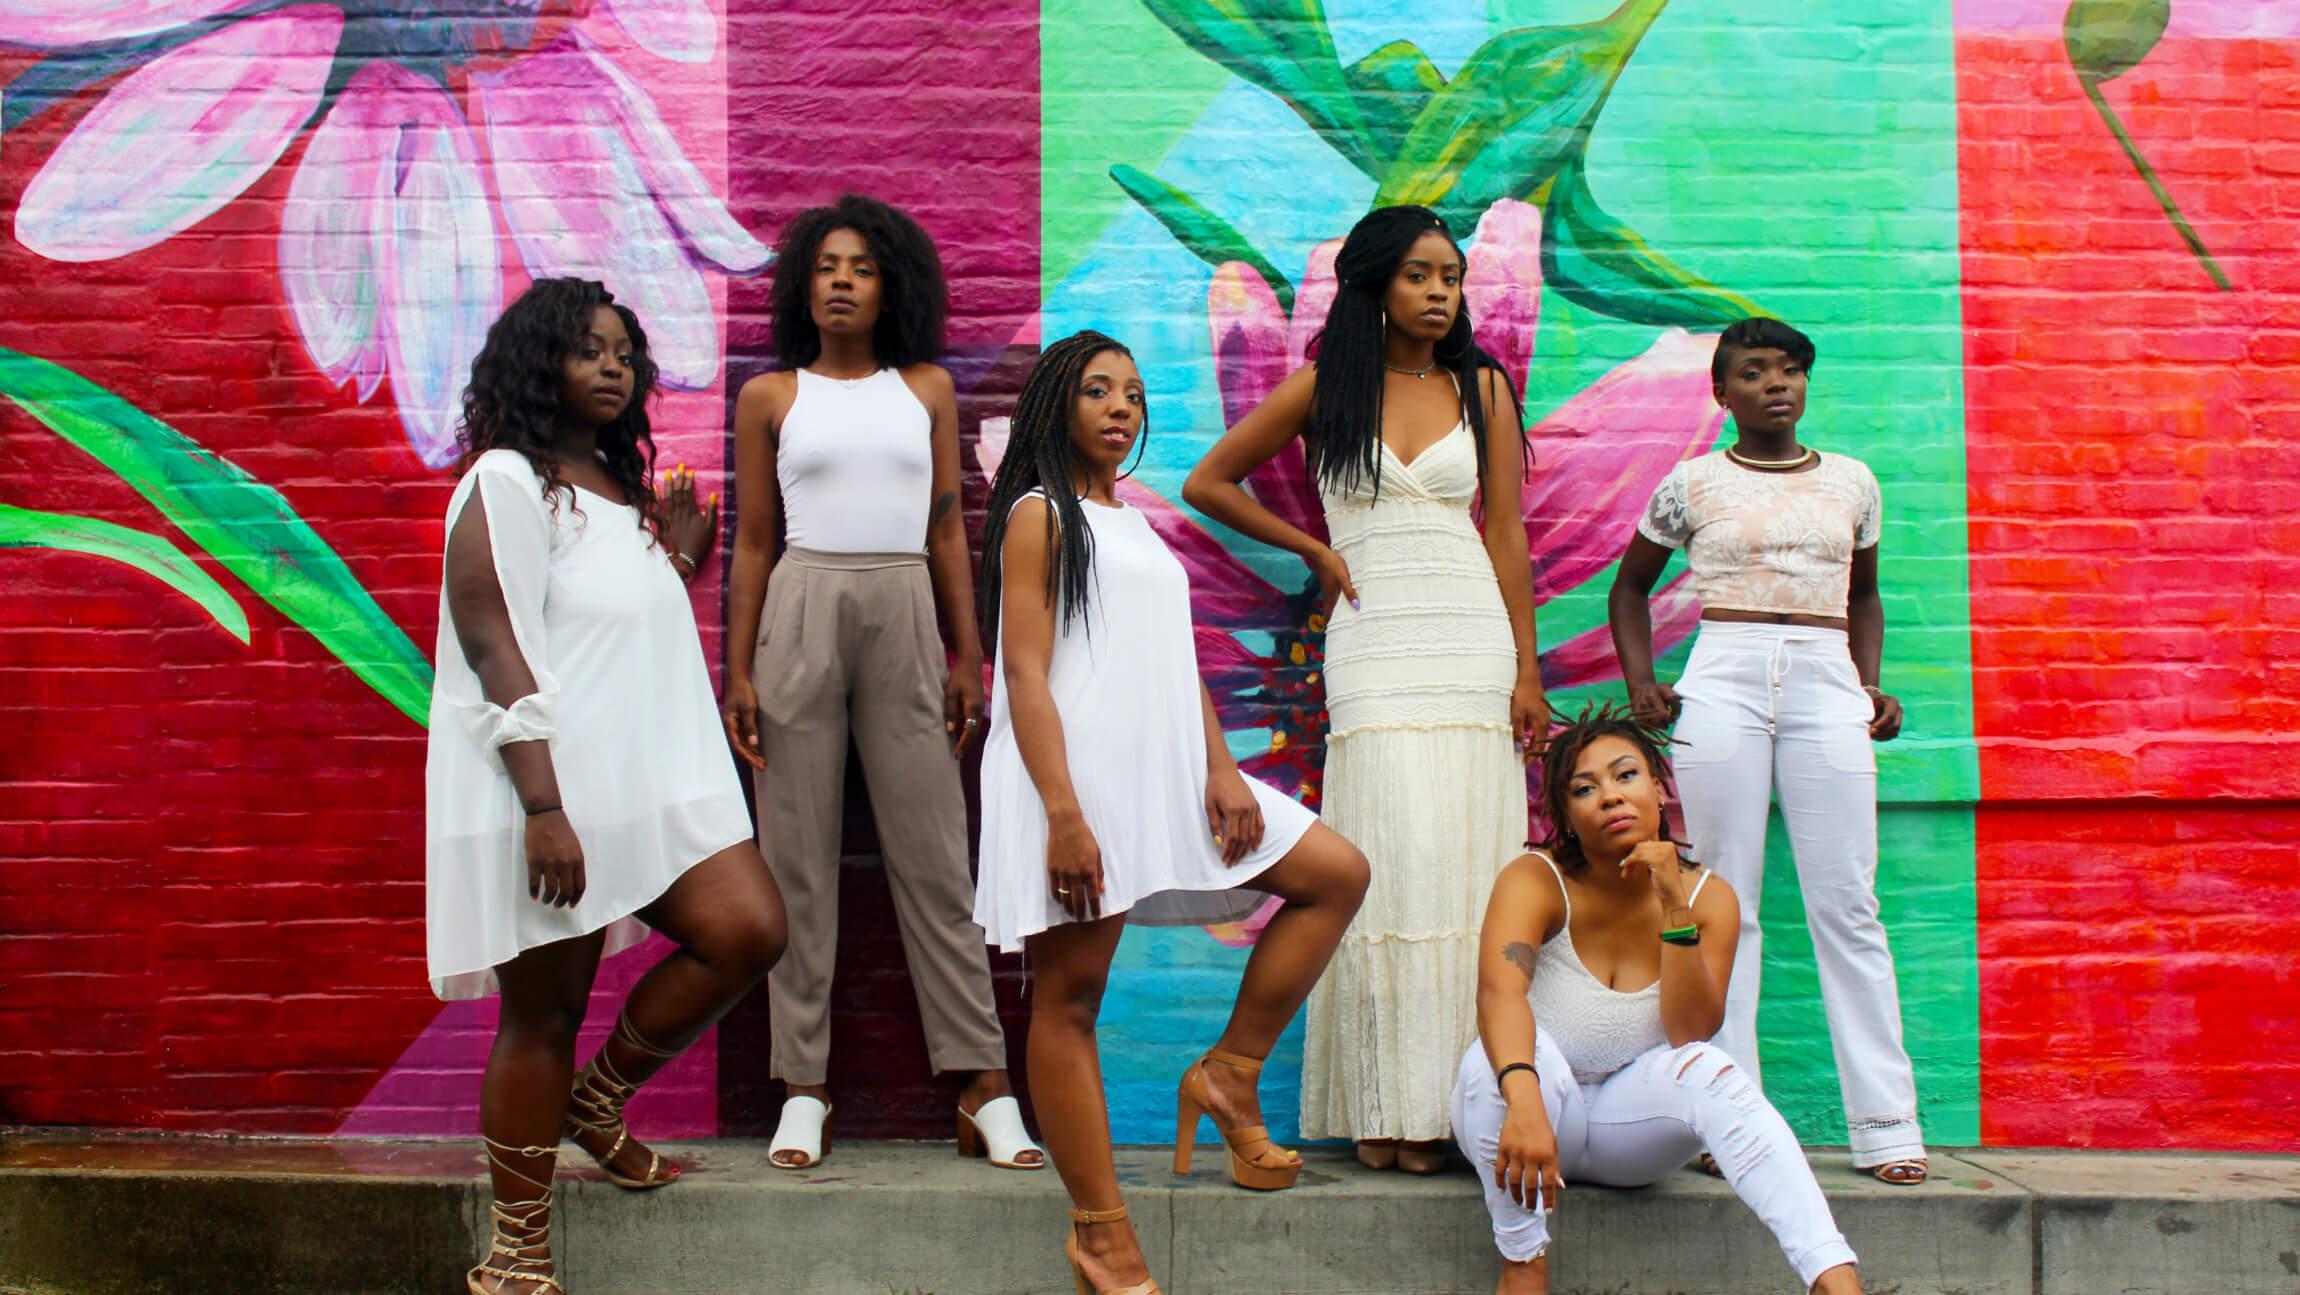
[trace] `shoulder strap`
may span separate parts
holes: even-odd
[[[1709,879],[1715,875],[1713,871],[1703,866],[1694,887],[1687,897],[1687,904],[1689,909],[1698,899],[1699,895]]]
[[[1564,904],[1566,921],[1570,924],[1570,896],[1561,871],[1546,850],[1535,849],[1530,851],[1534,856],[1541,859],[1549,868],[1557,882],[1561,898]]]

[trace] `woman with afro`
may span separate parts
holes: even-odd
[[[851,195],[796,215],[780,237],[773,289],[773,335],[781,368],[744,383],[734,413],[737,520],[729,583],[724,725],[740,756],[755,769],[762,849],[791,910],[792,951],[769,978],[771,1070],[788,1088],[769,1159],[781,1169],[807,1170],[829,1152],[829,1000],[836,957],[843,786],[850,739],[861,759],[934,1070],[966,1077],[956,1102],[959,1150],[1011,1169],[1043,1167],[1010,1090],[982,935],[971,921],[966,809],[957,762],[982,725],[983,661],[959,491],[958,415],[952,376],[933,361],[941,350],[948,295],[935,247],[913,219],[882,202]],[[952,639],[948,658],[937,625],[937,604]]]
[[[557,1295],[548,1228],[557,1143],[571,1137],[623,1188],[652,1189],[677,1180],[678,1169],[629,1137],[621,1112],[634,1091],[694,1041],[773,966],[784,945],[783,904],[754,844],[738,778],[717,733],[707,668],[684,585],[711,540],[717,512],[696,507],[693,475],[675,471],[657,494],[647,404],[657,377],[638,318],[592,280],[537,279],[490,329],[463,399],[464,472],[449,504],[426,783],[428,962],[435,993],[450,1000],[501,992],[501,1017],[481,1090],[481,1121],[494,1189],[492,1249],[467,1282],[477,1295]],[[632,989],[607,1040],[569,1089],[577,1040],[600,959],[642,939],[651,927],[676,944]]]

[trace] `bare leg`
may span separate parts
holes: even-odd
[[[1232,1014],[1217,1047],[1254,1058],[1266,1058],[1324,970],[1356,912],[1368,883],[1368,863],[1356,847],[1322,824],[1317,824],[1277,863],[1254,882],[1285,901],[1261,933],[1248,960]],[[1232,1127],[1262,1124],[1256,1075],[1217,1060],[1205,1066],[1213,1114],[1221,1125]]]
[[[1075,1207],[1088,1210],[1111,1210],[1123,1205],[1117,1181],[1096,1038],[1096,1023],[1110,964],[1125,923],[1122,915],[1057,926],[1028,940],[1032,1013],[1027,1045],[1028,1072],[1044,1141]],[[1150,1279],[1131,1221],[1075,1225],[1081,1261],[1095,1290],[1120,1289]]]
[[[1546,1254],[1525,1262],[1504,1260],[1503,1271],[1496,1289],[1496,1295],[1549,1295],[1549,1268]]]
[[[722,851],[690,869],[638,915],[679,946],[645,974],[626,1000],[619,1025],[585,1072],[587,1090],[600,1088],[593,1072],[613,1078],[610,1116],[619,1126],[621,1102],[691,1044],[764,977],[782,953],[786,940],[785,914],[775,884],[754,842],[746,841]],[[627,1140],[608,1162],[611,1170],[634,1179],[646,1179],[656,1158],[636,1140]],[[572,1130],[570,1135],[595,1156],[610,1151],[614,1136],[586,1128]],[[675,1179],[677,1168],[665,1165],[657,1173]],[[595,1112],[590,1123],[603,1122]]]
[[[481,1128],[487,1141],[496,1221],[496,1247],[483,1263],[500,1270],[543,1277],[555,1272],[548,1243],[550,1188],[574,1070],[573,1056],[603,942],[597,933],[530,949],[496,969],[502,992],[499,1024],[482,1083]],[[481,1274],[482,1289],[507,1295],[525,1295],[542,1287],[538,1281]]]
[[[1861,1295],[1862,1289],[1858,1279],[1856,1268],[1849,1263],[1825,1270],[1816,1280],[1812,1288],[1813,1295]]]

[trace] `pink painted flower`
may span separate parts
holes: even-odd
[[[61,52],[97,42],[145,42],[140,65],[113,85],[58,146],[23,192],[14,233],[32,251],[65,262],[113,259],[163,242],[223,209],[269,171],[316,118],[282,210],[278,262],[287,301],[313,364],[366,401],[387,378],[409,442],[429,466],[452,460],[461,384],[504,297],[498,214],[529,277],[574,274],[601,279],[645,318],[666,387],[706,388],[720,376],[718,330],[704,269],[749,275],[766,266],[770,251],[739,226],[680,145],[649,95],[556,5],[540,0],[466,0],[451,23],[417,0],[294,4],[262,11],[247,0],[23,0],[0,12],[0,43]],[[634,45],[679,62],[706,62],[717,49],[717,21],[706,0],[606,0],[604,8]],[[442,82],[452,69],[467,81],[473,118]]]

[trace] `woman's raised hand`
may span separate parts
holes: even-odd
[[[707,507],[698,503],[695,474],[682,463],[665,474],[663,495],[665,514],[665,536],[672,546],[673,553],[688,564],[681,576],[691,576],[715,541],[718,532],[719,502],[716,492],[710,497]]]

